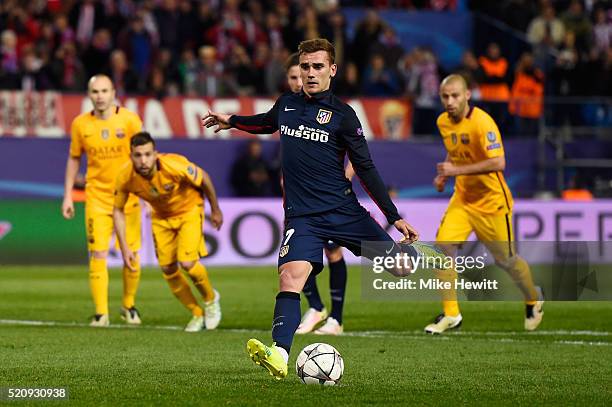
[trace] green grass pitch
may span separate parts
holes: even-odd
[[[85,267],[0,267],[0,272],[0,387],[68,387],[70,405],[260,405],[264,406],[331,405],[609,405],[612,398],[612,304],[606,302],[546,303],[544,321],[537,333],[522,332],[523,307],[522,303],[474,302],[461,304],[465,325],[456,333],[435,337],[422,335],[422,329],[440,309],[439,303],[411,302],[373,302],[360,299],[359,269],[350,269],[344,319],[346,335],[341,337],[297,336],[290,360],[289,376],[279,383],[247,358],[244,343],[253,336],[269,343],[272,312],[278,282],[274,267],[248,268],[208,268],[214,285],[222,293],[223,321],[217,331],[188,334],[181,331],[190,316],[171,294],[157,269],[144,270],[137,303],[145,324],[140,328],[126,328],[119,319],[121,278],[119,270],[111,270],[110,300],[112,328],[94,329],[85,326],[93,312]],[[334,345],[345,358],[345,372],[340,385],[328,389],[300,384],[293,367],[299,349],[310,343],[323,341]],[[327,271],[318,279],[323,299],[329,304]],[[38,404],[58,404],[66,401],[39,401]],[[34,321],[47,321],[51,324],[35,325]],[[14,405],[36,404],[28,400]]]

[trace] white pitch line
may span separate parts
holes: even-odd
[[[612,332],[602,331],[574,330],[552,330],[548,331],[544,330],[539,330],[530,332],[524,331],[481,331],[459,330],[446,333],[445,335],[462,336],[555,336],[602,336],[604,337],[612,335]],[[382,335],[395,332],[402,333],[419,334],[424,332],[420,330],[415,330],[411,331],[353,331],[356,332],[365,332],[375,334],[382,334]],[[349,331],[344,333],[350,335]]]
[[[435,336],[434,340],[473,340],[475,336],[481,336],[485,338],[475,338],[482,341],[503,343],[550,343],[563,345],[586,346],[612,346],[612,342],[569,340],[558,340],[550,342],[527,339],[528,337],[557,335],[562,336],[598,336],[605,337],[610,336],[611,332],[601,331],[583,331],[555,330],[551,331],[519,332],[513,331],[504,332],[480,331],[461,331]],[[421,331],[414,330],[412,331],[353,331],[345,332],[342,336],[365,338],[432,339],[430,335],[426,335]],[[59,327],[89,327],[88,323],[52,321],[20,320],[0,319],[0,325],[40,326]],[[185,328],[180,326],[160,325],[131,326],[120,324],[112,324],[107,328],[114,329],[144,329],[174,331],[181,331]],[[222,328],[218,331],[237,333],[267,333],[269,330],[253,329]],[[524,339],[510,338],[490,338],[502,336],[517,336],[522,335]]]

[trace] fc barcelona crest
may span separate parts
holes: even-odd
[[[107,129],[102,129],[101,134],[101,136],[103,140],[107,140],[109,137],[109,130]]]
[[[465,145],[469,144],[470,140],[469,139],[469,135],[466,133],[462,133],[461,136],[461,140],[462,144],[466,144]]]
[[[321,124],[326,124],[330,122],[332,115],[333,112],[329,111],[330,110],[319,109],[316,119],[317,122]]]
[[[121,139],[125,137],[125,133],[123,129],[116,129],[116,137],[119,139]]]

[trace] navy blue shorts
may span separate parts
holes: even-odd
[[[323,260],[323,249],[329,241],[348,249],[357,256],[361,256],[361,245],[363,241],[394,242],[393,238],[377,223],[363,207],[352,203],[323,213],[286,218],[284,232],[281,243],[278,262],[279,268],[282,264],[292,261],[308,261],[322,268]],[[371,255],[363,254],[371,258]]]

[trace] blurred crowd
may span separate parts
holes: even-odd
[[[533,65],[545,73],[550,80],[547,86],[547,93],[563,96],[612,95],[612,86],[610,72],[612,64],[612,1],[580,0],[505,0],[502,5],[497,4],[493,8],[493,1],[473,0],[473,7],[488,14],[496,19],[525,34],[533,49]]]
[[[454,10],[458,0],[387,0],[355,1],[321,0],[40,0],[3,0],[0,4],[0,89],[84,91],[88,76],[104,71],[114,80],[118,94],[142,94],[160,98],[176,95],[220,97],[246,95],[274,95],[286,90],[283,62],[304,38],[326,37],[335,44],[340,71],[333,85],[337,94],[345,96],[399,96],[411,98],[419,109],[436,105],[438,82],[447,73],[439,66],[436,55],[425,46],[404,50],[394,28],[379,18],[377,10],[392,7],[441,11]],[[518,61],[508,61],[499,45],[492,42],[482,56],[466,50],[461,64],[453,70],[466,74],[476,99],[507,102],[505,109],[528,120],[540,115],[538,101],[542,94],[567,96],[612,94],[612,12],[609,1],[581,0],[515,0],[495,1],[473,0],[468,2],[471,9],[489,14],[522,32],[532,45],[532,52],[525,53]],[[364,17],[354,28],[350,39],[342,5],[366,6]]]
[[[83,91],[88,76],[104,71],[113,77],[119,94],[145,94],[161,98],[170,95],[211,96],[270,95],[285,91],[283,63],[302,40],[323,36],[333,41],[337,50],[337,61],[344,66],[341,87],[346,94],[396,95],[402,92],[397,62],[404,53],[394,32],[372,10],[360,25],[353,41],[348,40],[345,20],[338,1],[268,0],[220,0],[202,1],[180,0],[54,0],[5,0],[0,3],[1,50],[0,89]],[[417,7],[441,10],[448,9],[454,0],[400,1],[359,1],[363,6],[386,7]],[[380,49],[384,59],[371,58],[373,49]]]

